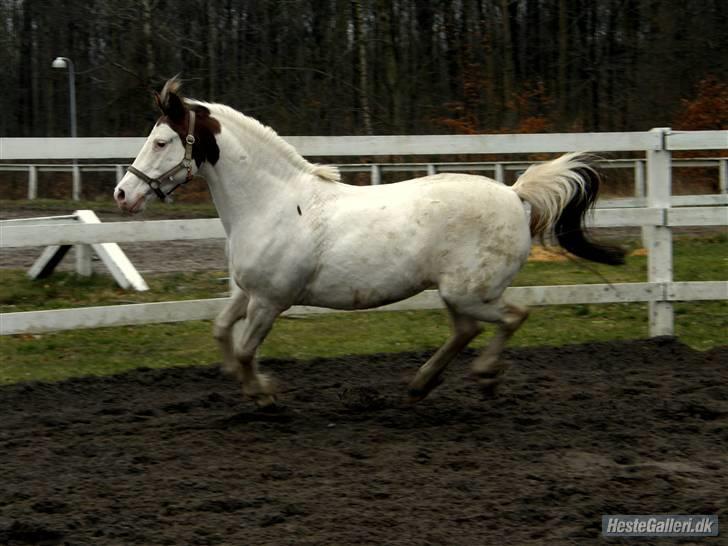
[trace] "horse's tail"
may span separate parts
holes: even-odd
[[[534,237],[552,229],[560,245],[577,256],[593,261],[613,265],[623,264],[625,252],[622,248],[595,243],[588,238],[584,230],[584,217],[596,200],[599,190],[600,178],[590,161],[588,156],[582,153],[569,153],[551,161],[529,167],[517,180],[513,188],[522,200],[531,204],[531,232]]]

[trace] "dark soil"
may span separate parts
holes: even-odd
[[[111,545],[262,544],[413,544],[452,545],[598,544],[603,513],[718,514],[724,527],[728,525],[726,453],[728,442],[728,346],[702,353],[667,338],[642,341],[512,350],[506,356],[513,362],[498,398],[482,401],[476,385],[466,382],[468,354],[452,365],[445,384],[417,406],[404,405],[405,382],[428,355],[414,354],[363,356],[305,362],[269,360],[262,364],[285,384],[281,409],[264,413],[239,397],[237,386],[213,368],[142,369],[113,377],[76,379],[58,383],[27,383],[0,388],[0,465],[0,544],[107,544]],[[720,538],[685,541],[680,543],[719,544]]]

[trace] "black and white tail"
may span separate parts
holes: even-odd
[[[618,247],[600,244],[590,240],[584,231],[584,217],[594,204],[598,196],[600,177],[590,162],[587,155],[582,153],[570,153],[548,162],[531,166],[517,180],[513,188],[522,200],[531,204],[531,232],[534,237],[552,229],[560,245],[573,254],[591,261],[613,265],[624,264],[625,251]]]

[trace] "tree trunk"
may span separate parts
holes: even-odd
[[[155,40],[153,33],[153,9],[152,0],[142,0],[142,26],[145,48],[145,72],[144,77],[146,85],[150,86],[156,76],[156,69],[154,56]]]
[[[207,56],[206,61],[208,64],[208,100],[215,100],[218,92],[218,77],[216,49],[217,41],[217,24],[215,5],[214,0],[208,0],[206,8],[207,22],[207,34],[206,38],[207,50]]]
[[[567,118],[568,92],[568,81],[567,83],[569,58],[568,51],[568,37],[569,33],[568,22],[568,7],[567,0],[559,0],[558,9],[558,53],[557,76],[558,102],[558,112],[559,118],[563,120]]]
[[[368,135],[373,134],[368,95],[369,84],[368,71],[367,45],[364,37],[365,33],[362,6],[361,0],[352,0],[352,4],[354,15],[354,39],[357,50],[358,70],[358,83],[357,90],[364,132]]]
[[[390,0],[378,0],[376,7],[379,23],[380,38],[383,48],[383,57],[380,61],[383,67],[389,106],[388,118],[391,124],[395,128],[400,126],[401,118],[401,91],[399,85],[398,64],[395,37],[397,33],[392,10],[394,9]]]
[[[506,104],[513,98],[514,90],[515,69],[514,62],[514,50],[511,33],[511,24],[509,18],[510,11],[509,6],[510,0],[500,0],[501,22],[501,31],[503,43],[503,103]],[[506,125],[514,125],[516,120],[512,114],[506,121]]]

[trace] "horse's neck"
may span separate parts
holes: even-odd
[[[233,140],[226,140],[225,146],[221,147],[219,161],[213,166],[208,164],[200,173],[206,178],[219,216],[228,236],[238,224],[244,225],[250,222],[275,224],[275,211],[282,209],[295,209],[297,201],[305,200],[307,194],[313,191],[313,181],[309,180],[312,176],[299,170],[287,162],[271,156],[270,152],[240,146]]]

